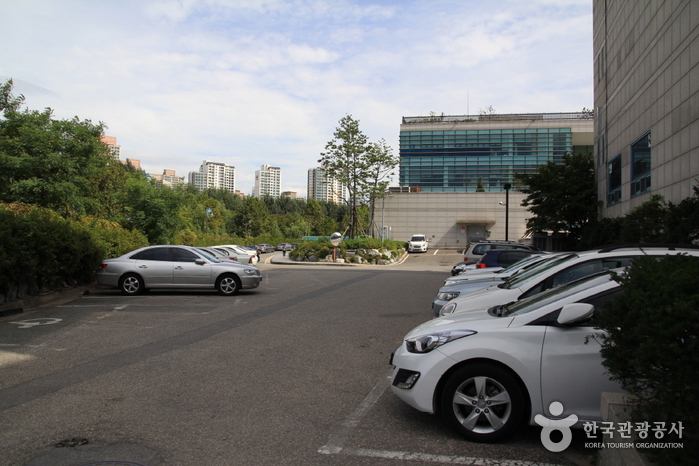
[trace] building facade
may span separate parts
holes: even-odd
[[[235,167],[223,163],[204,160],[198,172],[190,172],[187,181],[197,187],[200,191],[211,188],[221,189],[225,189],[235,194]]]
[[[400,129],[400,186],[420,188],[420,192],[501,192],[506,182],[514,186],[514,174],[535,173],[538,166],[550,161],[559,162],[565,153],[593,152],[594,128],[592,111],[575,113],[561,113],[459,116],[404,117]]]
[[[162,174],[148,174],[152,179],[156,180],[158,187],[167,186],[173,188],[179,185],[184,183],[183,177],[178,177],[175,170],[171,170],[165,169]]]
[[[101,143],[102,142],[108,146],[109,152],[112,157],[117,160],[120,160],[121,146],[117,144],[117,138],[112,136],[100,136]]]
[[[518,189],[514,178],[516,174],[534,173],[541,164],[560,161],[565,153],[593,153],[594,123],[592,111],[574,113],[456,116],[404,117],[400,130],[400,187],[390,189],[383,199],[375,204],[374,219],[385,237],[406,241],[414,234],[426,234],[432,248],[462,248],[474,237],[495,240],[525,241],[526,221],[531,215],[521,204],[525,196]]]
[[[274,197],[280,197],[281,193],[281,167],[275,167],[265,164],[262,165],[260,170],[255,171],[255,180],[253,192],[253,196],[258,197],[266,195]]]
[[[699,2],[686,0],[632,2],[608,0],[595,0],[593,4],[594,98],[596,125],[595,153],[598,193],[603,216],[620,217],[649,199],[652,194],[661,194],[665,200],[675,203],[693,195],[693,188],[699,181]]]
[[[348,198],[347,188],[340,182],[334,178],[327,175],[326,171],[322,168],[308,169],[307,194],[308,199],[314,199],[329,202],[336,204],[341,204],[346,202]]]

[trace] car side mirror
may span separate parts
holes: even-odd
[[[198,258],[195,260],[195,264],[200,265],[202,265],[206,264],[206,261],[202,259]]]
[[[586,303],[572,303],[564,306],[561,310],[557,319],[557,322],[562,325],[570,325],[589,319],[594,313],[595,309],[594,305]]]

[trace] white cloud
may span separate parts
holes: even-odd
[[[181,177],[198,168],[204,158],[236,165],[240,190],[250,193],[254,172],[264,163],[282,167],[284,188],[305,192],[306,173],[316,162],[342,116],[350,114],[361,121],[360,127],[373,141],[384,137],[397,156],[400,117],[436,112],[450,114],[475,113],[491,104],[499,112],[573,111],[592,106],[591,8],[588,0],[571,1],[485,2],[470,0],[399,1],[341,0],[157,0],[112,2],[104,0],[28,0],[0,3],[0,26],[11,42],[0,50],[0,77],[15,79],[15,94],[24,93],[30,108],[52,107],[59,119],[75,116],[105,122],[127,157],[139,158],[150,173],[174,168]]]

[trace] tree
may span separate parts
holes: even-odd
[[[306,223],[310,228],[310,235],[316,235],[320,234],[321,225],[323,225],[323,221],[325,220],[325,216],[322,208],[319,202],[315,199],[309,199],[306,204],[303,216],[304,216]]]
[[[592,155],[588,154],[564,154],[561,165],[550,161],[540,166],[535,174],[519,174],[514,178],[523,185],[521,191],[527,195],[521,205],[534,215],[527,220],[527,232],[532,233],[541,231],[564,232],[570,239],[578,241],[586,225],[597,218],[597,209],[598,205],[594,174],[594,163]]]
[[[399,163],[398,159],[393,155],[391,147],[386,144],[383,138],[377,143],[370,143],[370,148],[368,153],[368,157],[370,177],[366,179],[366,189],[369,195],[370,209],[370,223],[372,226],[372,235],[376,228],[374,219],[375,205],[377,199],[382,199],[385,195],[390,181],[390,177],[395,175],[394,169]]]
[[[357,210],[361,202],[364,191],[364,181],[371,175],[368,154],[370,150],[368,139],[359,129],[359,121],[354,119],[350,114],[340,119],[340,125],[335,131],[333,140],[327,143],[325,150],[318,161],[329,176],[336,179],[347,187],[349,195],[348,204],[350,209],[348,237],[355,238],[358,227],[358,214]]]
[[[56,120],[52,118],[52,110],[48,108],[41,112],[21,108],[24,102],[24,96],[12,96],[12,80],[8,80],[0,89],[0,105],[4,118],[0,120],[0,200],[6,202],[22,202],[52,209],[66,217],[74,217],[82,215],[96,215],[108,218],[118,216],[117,193],[122,191],[127,175],[120,163],[109,156],[107,146],[99,140],[105,127],[102,123],[94,124],[89,120],[80,120],[76,117],[70,120]]]
[[[262,199],[255,197],[249,197],[244,200],[243,207],[236,217],[235,221],[237,228],[237,233],[242,236],[247,237],[256,237],[269,231],[272,225],[272,220],[267,206]]]
[[[349,230],[348,234],[352,239],[356,236],[360,228],[360,216],[358,210],[361,205],[368,201],[372,207],[372,214],[374,200],[383,196],[389,181],[388,177],[394,174],[393,170],[398,163],[397,158],[393,156],[391,149],[382,138],[378,143],[370,143],[366,137],[359,128],[359,121],[348,115],[340,119],[340,125],[334,133],[334,139],[326,145],[325,150],[318,161],[326,172],[327,176],[334,178],[347,187],[349,197],[346,201],[349,207]]]

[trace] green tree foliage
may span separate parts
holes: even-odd
[[[267,206],[261,198],[249,197],[244,200],[243,207],[237,215],[235,222],[236,228],[236,232],[238,235],[246,238],[259,236],[267,232],[272,225],[272,219]]]
[[[326,144],[325,150],[318,161],[329,176],[334,178],[346,186],[349,194],[349,199],[346,200],[350,208],[349,223],[349,235],[352,239],[356,234],[358,226],[358,218],[357,209],[362,200],[362,182],[369,177],[369,166],[367,160],[369,148],[368,139],[359,128],[359,121],[354,119],[349,114],[339,120],[340,126],[336,128],[333,139]]]
[[[657,243],[680,244],[696,244],[699,240],[699,187],[694,186],[694,196],[682,200],[678,205],[665,201],[661,195],[651,195],[649,199],[630,211],[624,217],[612,218],[604,218],[588,223],[584,231],[581,243],[582,249],[588,249],[612,243]]]
[[[621,383],[622,387],[638,400],[633,416],[635,421],[682,423],[684,430],[682,441],[672,434],[664,437],[663,442],[682,442],[685,448],[656,451],[660,464],[693,464],[699,454],[699,378],[695,375],[699,364],[699,270],[699,258],[685,255],[672,255],[661,259],[646,257],[634,261],[626,275],[614,278],[623,286],[624,295],[608,304],[596,319],[596,325],[606,332],[598,337],[602,345],[601,352],[612,379]]]
[[[181,219],[178,214],[180,209],[182,196],[176,191],[167,187],[156,189],[147,179],[144,173],[137,173],[126,182],[126,191],[122,198],[122,202],[124,206],[124,216],[122,223],[129,229],[135,229],[145,234],[151,244],[168,244],[182,226]]]
[[[391,148],[382,140],[377,143],[370,143],[366,137],[359,128],[359,121],[348,115],[340,119],[340,126],[336,128],[333,139],[326,145],[325,150],[318,161],[329,176],[335,178],[348,188],[349,198],[345,201],[349,207],[348,223],[349,227],[348,235],[353,238],[361,231],[366,231],[369,226],[370,222],[362,222],[358,209],[363,204],[367,202],[371,203],[384,192],[388,183],[388,179],[397,164],[397,160],[392,154]]]
[[[550,162],[540,166],[535,174],[518,174],[515,179],[524,186],[520,190],[527,195],[521,204],[534,215],[527,220],[527,232],[532,233],[542,231],[565,232],[572,240],[579,241],[587,224],[597,218],[597,199],[594,172],[594,162],[591,154],[565,154],[561,164]]]
[[[93,276],[105,252],[96,243],[85,225],[76,221],[63,218],[52,210],[17,203],[6,205],[0,203],[0,274],[3,278],[0,282],[0,293],[6,294],[22,285],[33,288],[37,291],[63,281],[88,283]]]
[[[115,196],[125,182],[125,174],[119,163],[109,156],[106,145],[99,140],[105,126],[101,123],[96,125],[89,120],[80,120],[76,117],[70,120],[56,120],[52,118],[52,110],[48,108],[41,112],[22,109],[25,97],[12,95],[12,80],[0,86],[0,107],[4,118],[0,120],[0,200],[6,202],[23,202],[53,209],[65,217],[87,215],[112,216],[118,209]]]
[[[305,207],[304,214],[304,218],[309,228],[308,235],[319,235],[326,234],[321,230],[325,219],[323,209],[318,201],[314,199],[309,199]]]

